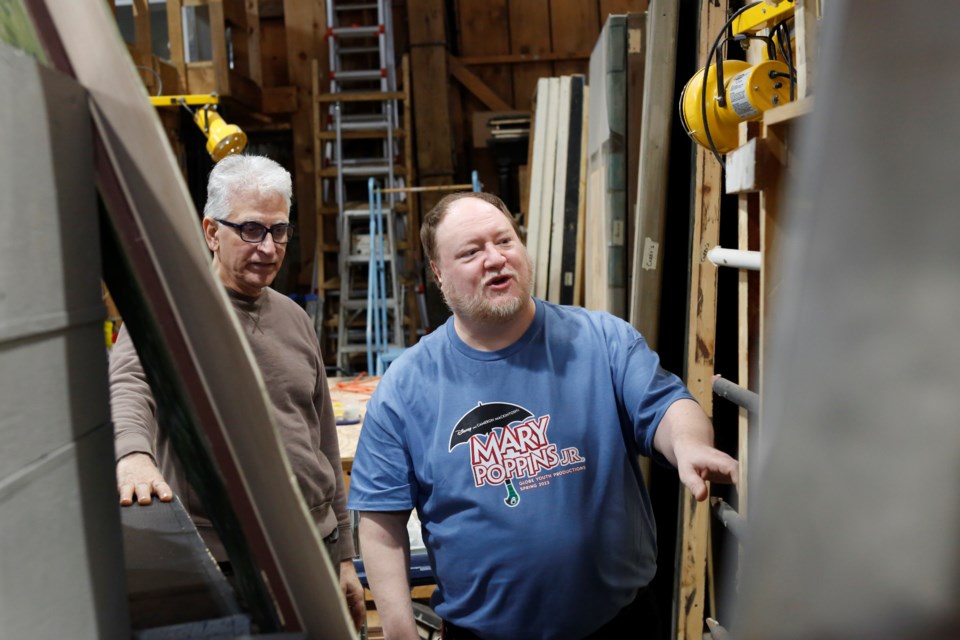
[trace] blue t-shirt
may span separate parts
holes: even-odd
[[[581,638],[615,616],[655,574],[655,529],[648,493],[639,483],[624,440],[627,433],[641,454],[653,456],[653,436],[661,418],[673,401],[691,396],[677,377],[659,368],[659,360],[634,328],[612,315],[537,301],[534,323],[516,343],[497,352],[480,352],[469,347],[457,336],[452,319],[393,362],[368,405],[351,476],[348,508],[361,511],[417,510],[438,589],[432,602],[439,616],[491,640]]]

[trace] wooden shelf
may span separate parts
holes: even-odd
[[[768,126],[786,123],[806,115],[812,111],[813,107],[813,97],[805,97],[767,111],[763,114],[763,123]]]

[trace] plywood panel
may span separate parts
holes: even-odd
[[[572,76],[561,76],[559,80],[557,138],[555,160],[555,171],[553,183],[553,195],[552,218],[549,230],[550,256],[545,299],[551,302],[559,303],[563,266],[562,262],[564,218],[567,194],[566,184],[570,134],[571,80]]]
[[[550,107],[549,96],[550,79],[542,78],[538,80],[535,98],[535,109],[532,120],[531,133],[531,149],[529,163],[530,182],[528,203],[525,208],[526,214],[527,237],[526,242],[528,252],[533,263],[537,264],[540,248],[540,232],[544,179],[545,159],[547,148],[547,112]]]
[[[627,267],[626,240],[626,184],[627,180],[625,151],[626,111],[626,21],[624,16],[612,16],[607,21],[590,58],[590,111],[588,144],[587,148],[591,205],[587,233],[587,262],[593,266],[593,276],[587,286],[587,308],[609,311],[620,317],[626,317],[626,287]]]
[[[570,83],[570,99],[566,166],[562,176],[564,195],[564,203],[560,234],[561,240],[559,260],[561,269],[558,293],[558,299],[561,304],[570,305],[582,303],[579,294],[583,254],[581,216],[583,210],[584,164],[584,133],[585,117],[587,110],[585,84],[585,76],[571,76]]]
[[[552,238],[552,223],[553,217],[556,168],[557,144],[559,132],[560,92],[560,78],[549,78],[548,83],[547,101],[549,105],[546,115],[546,135],[541,184],[539,227],[537,246],[537,254],[535,262],[535,275],[534,294],[543,299],[547,298],[550,269],[550,249]]]
[[[630,321],[652,344],[656,345],[658,341],[663,259],[662,250],[665,223],[670,141],[670,133],[677,102],[674,98],[674,73],[676,65],[676,46],[678,23],[678,8],[674,2],[654,2],[647,15],[645,46],[641,130],[638,144],[637,181],[638,187],[636,207],[632,213],[634,218],[634,261],[632,267],[632,289],[630,295]]]

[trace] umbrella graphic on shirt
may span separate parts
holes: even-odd
[[[505,428],[514,422],[523,422],[533,417],[533,413],[522,407],[511,403],[499,402],[486,403],[478,402],[477,406],[468,411],[458,422],[452,431],[448,451],[452,451],[456,446],[468,442],[473,435],[489,435],[495,428]],[[505,484],[507,495],[503,502],[508,506],[515,507],[519,502],[520,498],[512,483],[512,479],[506,479]]]

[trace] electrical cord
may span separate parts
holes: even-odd
[[[154,96],[158,96],[162,95],[163,84],[162,79],[158,72],[153,68],[141,65],[135,65],[135,68],[145,70],[151,73],[155,78],[157,82],[157,92]]]
[[[790,45],[790,37],[789,30],[787,26],[788,18],[777,24],[770,33],[777,35],[777,40],[782,56],[790,71],[790,101],[795,100],[796,88],[796,78],[797,72],[794,63],[792,49]]]
[[[708,55],[704,69],[701,94],[701,112],[705,133],[712,152],[723,170],[724,164],[713,140],[707,119],[706,94],[708,72],[712,58],[717,57],[716,70],[717,90],[718,94],[717,99],[718,104],[722,105],[725,103],[722,64],[718,50],[722,40],[735,19],[747,10],[762,3],[761,0],[748,4],[734,12],[727,21],[720,31]]]

